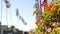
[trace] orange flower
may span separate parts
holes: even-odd
[[[49,4],[49,5],[51,9],[53,5],[51,4]]]
[[[45,27],[45,24],[43,23],[41,23],[40,27],[43,28]]]
[[[48,4],[46,7],[46,9],[48,12],[52,10],[52,8],[53,4]]]

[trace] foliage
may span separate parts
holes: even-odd
[[[10,28],[12,30],[16,27],[12,25]]]
[[[39,16],[36,16],[36,25],[37,25],[36,32],[39,34],[60,34],[60,27],[57,27],[60,25],[58,25],[60,22],[60,1],[57,3],[46,4],[44,1],[41,5],[45,7],[45,9],[43,13],[42,13],[40,9],[40,13],[41,12],[40,14],[38,9],[37,14],[35,11],[35,14],[40,15],[41,15],[39,19],[37,19]]]

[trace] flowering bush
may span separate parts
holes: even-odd
[[[43,15],[38,17],[37,15],[36,17],[38,18],[36,22],[37,26],[36,31],[38,34],[60,34],[60,27],[58,27],[60,24],[59,25],[60,21],[60,0],[58,3],[54,3],[54,2],[54,0],[52,0],[53,3],[49,4],[48,4],[44,2],[42,2],[41,6],[44,6],[45,8],[44,12],[42,14],[41,9],[39,13],[39,10],[34,13],[40,15]],[[40,14],[40,12],[41,12],[41,13]],[[40,19],[40,17],[41,17],[41,18]]]

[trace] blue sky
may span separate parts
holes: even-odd
[[[35,0],[9,0],[11,5],[10,10],[8,8],[7,12],[8,10],[7,14],[8,18],[7,19],[8,19],[8,23],[6,22],[6,7],[4,2],[3,0],[3,5],[2,18],[2,25],[7,25],[8,24],[10,28],[10,26],[13,25],[20,30],[27,31],[30,29],[34,28],[36,26],[35,23],[35,17],[31,14],[33,14],[34,8]],[[19,10],[20,15],[22,16],[27,23],[26,27],[22,22],[16,15],[16,8],[20,9]],[[0,1],[0,21],[1,19],[1,0]],[[11,18],[10,20],[10,11],[11,13]],[[11,21],[12,19],[12,25],[11,22]]]

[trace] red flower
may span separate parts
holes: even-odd
[[[39,20],[36,20],[36,26],[38,24]]]
[[[51,1],[54,2],[54,0]]]
[[[47,32],[51,33],[49,32],[52,32],[52,28],[48,28],[47,31]]]
[[[31,28],[29,32],[32,32],[32,30]]]
[[[47,3],[43,1],[41,5],[42,6],[46,6],[47,4]]]
[[[40,13],[39,16],[38,14],[36,19],[39,20],[41,17]]]
[[[53,23],[52,26],[56,27],[57,25],[57,23]]]

